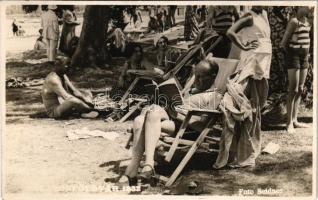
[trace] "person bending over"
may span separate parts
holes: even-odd
[[[91,112],[93,108],[92,99],[92,94],[88,91],[80,91],[72,84],[67,75],[69,67],[69,59],[62,65],[58,65],[55,67],[55,71],[51,72],[46,78],[43,85],[41,92],[42,99],[47,113],[50,118],[59,119],[64,119],[70,116],[75,113],[82,114],[82,117],[87,117],[91,116],[97,113]]]
[[[164,108],[157,105],[153,105],[144,108],[139,116],[135,118],[133,125],[133,134],[132,159],[125,172],[126,176],[128,177],[129,185],[137,185],[137,175],[140,162],[144,153],[146,158],[144,166],[141,173],[139,176],[145,179],[149,179],[154,173],[154,152],[162,131],[163,132],[175,137],[176,132],[176,124],[172,119],[179,121],[184,120],[185,116],[175,112],[172,108],[166,107]],[[221,94],[215,91],[209,91],[213,84],[218,71],[218,64],[203,60],[195,66],[195,76],[194,87],[191,91],[199,94],[195,94],[185,99],[185,104],[196,107],[200,107],[200,104],[204,106],[200,108],[215,109],[222,98]],[[190,121],[190,127],[201,132],[203,125],[200,116],[194,116]]]

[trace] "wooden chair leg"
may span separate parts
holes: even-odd
[[[192,116],[192,112],[189,111],[186,116],[179,130],[171,147],[169,150],[169,151],[166,156],[165,159],[168,162],[170,162],[178,146],[179,142],[179,141],[183,135],[185,131]]]
[[[136,113],[136,109],[137,111],[138,109],[143,102],[139,102],[137,105],[133,106],[131,110],[122,117],[119,121],[119,122],[123,122],[127,120],[135,111]]]
[[[126,149],[130,149],[131,144],[130,146],[130,144],[133,140],[133,134],[132,132],[125,146]]]
[[[214,123],[216,119],[214,118],[216,117],[212,117],[205,127],[204,129],[200,135],[191,147],[183,159],[170,177],[168,181],[166,182],[165,186],[169,187],[170,186],[171,186],[179,175],[193,155],[204,140],[205,136],[206,137],[210,130],[209,125],[210,127],[210,124]]]
[[[118,103],[120,105],[126,100],[128,96],[134,88],[137,83],[139,80],[138,76],[137,78],[135,78],[133,82],[131,84],[127,90]]]

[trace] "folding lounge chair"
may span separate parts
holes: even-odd
[[[160,177],[161,180],[164,181],[166,186],[171,186],[182,171],[186,165],[198,148],[202,145],[205,140],[211,140],[216,142],[220,142],[220,138],[207,136],[209,132],[213,130],[213,126],[217,120],[223,115],[219,110],[213,110],[191,109],[187,109],[188,111],[186,116],[169,150],[165,155],[165,160],[170,162],[175,153],[177,149],[179,144],[185,145],[189,144],[190,148],[185,156],[178,166],[169,178],[161,176]],[[214,85],[220,92],[224,93],[226,89],[226,83],[228,78],[235,70],[239,61],[234,59],[213,58],[212,56],[208,56],[207,59],[212,59],[217,62],[220,68],[216,79]],[[190,120],[193,115],[201,115],[206,113],[209,117],[209,119],[203,130],[200,134],[198,138],[194,141],[182,139],[184,133],[188,126]]]
[[[159,175],[159,179],[164,182],[166,186],[171,186],[177,178],[193,155],[200,146],[205,149],[209,148],[209,144],[215,144],[221,141],[219,137],[211,136],[213,137],[208,136],[208,133],[214,129],[213,126],[217,120],[221,118],[222,114],[219,110],[212,110],[192,109],[188,109],[187,108],[188,112],[175,138],[173,138],[164,133],[161,135],[163,135],[160,139],[162,145],[168,146],[170,148],[168,152],[165,152],[165,160],[170,162],[175,153],[177,149],[181,149],[190,148],[185,156],[178,166],[175,170],[170,177],[160,176]],[[212,57],[211,54],[206,57],[207,60],[213,60],[218,63],[219,67],[219,71],[217,76],[213,87],[222,93],[225,93],[226,89],[226,84],[227,80],[231,74],[233,74],[236,69],[239,60],[233,59],[227,59]],[[186,130],[188,126],[189,121],[193,115],[201,115],[206,113],[209,117],[209,121],[207,122],[202,130],[203,130],[195,141],[183,139],[182,137]],[[129,149],[133,136],[132,134],[126,145],[126,148]]]
[[[132,92],[135,87],[140,80],[149,80],[154,81],[158,83],[160,83],[170,78],[174,78],[178,87],[180,91],[184,89],[186,85],[187,80],[191,80],[191,75],[186,77],[189,79],[185,80],[179,80],[182,78],[178,77],[178,75],[183,68],[188,64],[195,64],[192,62],[194,58],[197,58],[200,53],[204,53],[203,57],[207,57],[205,55],[209,52],[222,40],[222,36],[213,35],[206,38],[204,41],[190,49],[185,55],[180,57],[175,67],[162,76],[150,76],[139,74],[134,74],[137,76],[131,84],[127,90],[118,103],[120,105],[124,104],[123,103],[128,97]],[[122,122],[126,120],[137,108],[138,107],[134,107],[134,110],[130,110],[120,121]],[[192,79],[193,81],[193,77],[192,75]]]

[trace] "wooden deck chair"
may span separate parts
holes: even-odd
[[[143,74],[138,73],[134,74],[137,76],[126,91],[118,103],[120,105],[127,99],[139,81],[143,79],[146,80],[151,80],[157,82],[155,83],[159,83],[170,78],[174,78],[180,91],[182,91],[186,86],[186,82],[188,81],[181,81],[179,77],[178,78],[178,73],[188,64],[195,64],[190,62],[201,53],[204,53],[203,57],[206,57],[206,54],[212,50],[222,39],[222,36],[213,35],[213,36],[208,37],[203,41],[192,48],[185,54],[180,58],[175,67],[162,76],[151,76]],[[136,111],[137,107],[135,107],[135,109],[128,112],[120,121],[122,122],[128,118],[132,113]],[[191,76],[190,78],[188,75],[187,80],[191,80]]]
[[[217,120],[222,116],[221,112],[218,110],[213,110],[191,109],[187,109],[188,111],[184,121],[183,121],[181,126],[176,136],[173,141],[171,146],[168,152],[166,153],[165,158],[166,161],[170,162],[174,155],[179,144],[186,145],[190,145],[190,148],[187,153],[178,166],[169,178],[161,176],[160,177],[161,180],[164,181],[166,186],[171,186],[177,178],[198,148],[202,145],[205,140],[211,140],[215,142],[219,142],[221,138],[211,137],[207,136],[209,132],[213,130],[213,126]],[[235,72],[238,62],[238,60],[232,59],[214,58],[210,55],[205,59],[209,60],[213,60],[217,62],[219,66],[219,71],[214,84],[213,87],[222,93],[225,93],[226,89],[226,83],[229,76]],[[181,138],[188,126],[190,120],[193,115],[201,115],[206,113],[209,117],[209,119],[203,130],[195,141],[189,141]]]

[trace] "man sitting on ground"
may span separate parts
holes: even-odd
[[[133,125],[133,134],[132,159],[126,170],[125,174],[128,177],[129,185],[137,185],[137,176],[139,165],[144,153],[146,158],[145,163],[140,175],[141,178],[148,179],[154,174],[154,155],[156,146],[162,132],[166,133],[172,136],[175,136],[177,130],[175,121],[180,121],[184,120],[185,116],[175,112],[171,105],[163,107],[156,105],[151,105],[151,106],[144,108],[141,114],[135,118]],[[210,90],[215,80],[219,67],[216,62],[210,62],[203,60],[195,66],[195,76],[194,87],[190,93],[198,93],[185,99],[185,106],[208,109],[216,109],[218,106],[223,96],[218,92],[214,90]],[[194,116],[190,121],[190,127],[201,132],[206,119],[203,119],[199,116]]]
[[[50,73],[45,79],[41,93],[42,99],[48,115],[50,118],[59,119],[64,119],[76,113],[79,114],[83,117],[97,117],[98,113],[94,112],[91,112],[93,108],[92,99],[92,94],[88,91],[80,91],[72,84],[67,75],[69,68],[70,61],[68,60],[63,64],[55,66],[55,71]]]
[[[43,39],[42,32],[43,34],[43,29],[39,29],[39,33],[40,33],[39,39],[38,37],[34,46],[34,50],[42,50],[47,48],[47,45]]]

